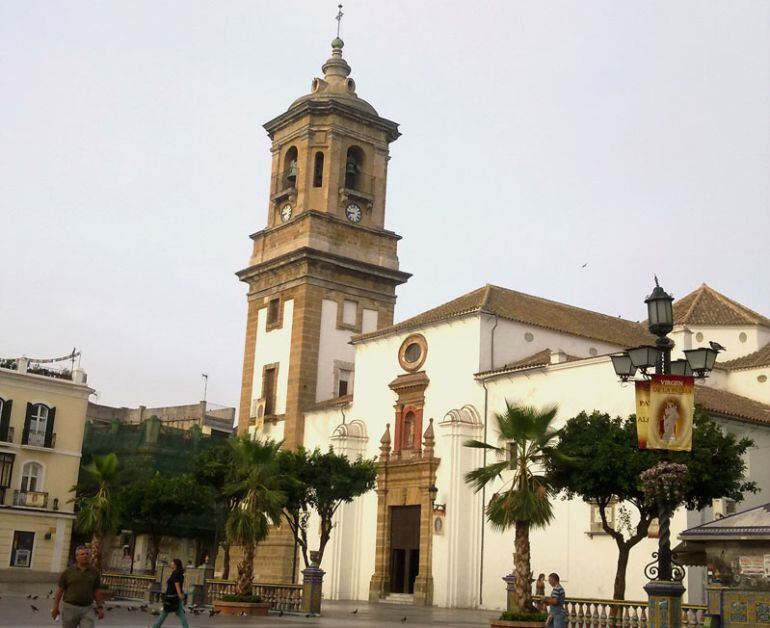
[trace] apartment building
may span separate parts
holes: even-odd
[[[88,400],[93,390],[86,385],[86,373],[80,369],[58,369],[22,358],[0,361],[0,571],[55,573],[66,567],[74,517],[71,488],[77,483]]]

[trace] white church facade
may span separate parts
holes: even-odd
[[[608,355],[652,341],[643,325],[488,284],[406,321],[393,324],[394,289],[410,277],[398,268],[397,235],[385,229],[385,192],[389,143],[398,138],[398,128],[358,96],[337,38],[321,79],[314,79],[312,93],[295,101],[285,113],[265,125],[273,142],[273,172],[266,228],[252,236],[254,248],[248,267],[237,274],[250,287],[239,432],[284,441],[285,446],[330,447],[346,455],[380,459],[378,489],[341,508],[322,568],[326,571],[324,595],[332,599],[380,600],[395,595],[404,600],[447,607],[503,608],[506,594],[502,577],[512,571],[513,532],[496,532],[485,522],[484,507],[494,490],[475,494],[463,481],[464,474],[483,463],[482,452],[462,446],[469,438],[499,444],[494,417],[508,402],[542,407],[557,404],[561,421],[593,409],[624,417],[635,412],[633,386],[618,383]],[[675,303],[674,355],[714,340],[727,347],[711,376],[696,388],[696,402],[727,430],[751,436],[757,444],[746,459],[750,477],[765,489],[745,502],[746,507],[766,502],[770,483],[770,409],[770,320],[703,285]],[[611,598],[617,551],[614,540],[596,531],[589,503],[555,500],[555,519],[548,528],[531,532],[533,572],[559,572],[570,597]],[[278,533],[264,545],[266,559],[257,565],[258,578],[291,580],[291,541]],[[649,538],[632,549],[626,598],[643,600],[644,568],[658,541]],[[713,512],[681,512],[672,521],[673,534],[713,518]],[[685,583],[691,603],[702,601],[702,573],[696,568]],[[265,423],[254,421],[259,408],[265,409]]]

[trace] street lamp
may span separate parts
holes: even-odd
[[[667,335],[674,328],[673,305],[674,298],[662,288],[655,276],[655,287],[645,301],[648,312],[648,330],[657,337],[654,346],[646,345],[629,349],[622,353],[611,356],[613,367],[621,381],[626,382],[639,371],[645,380],[649,378],[647,371],[653,368],[656,375],[694,376],[703,379],[714,367],[718,351],[715,347],[684,350],[685,358],[671,362],[671,352],[675,344]],[[672,560],[670,540],[670,525],[671,511],[661,503],[658,512],[659,529],[658,552],[653,555],[654,561],[645,567],[645,574],[653,580],[644,587],[650,597],[650,615],[657,617],[665,611],[671,622],[671,628],[681,627],[680,612],[671,613],[671,609],[681,607],[681,598],[685,590],[681,583],[685,571]]]

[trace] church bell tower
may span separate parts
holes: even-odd
[[[252,235],[253,249],[248,266],[236,274],[248,287],[248,311],[238,432],[243,433],[263,416],[266,434],[292,448],[303,444],[304,412],[323,401],[353,393],[353,349],[348,342],[353,335],[377,330],[392,323],[396,287],[411,276],[399,270],[397,251],[399,236],[385,228],[385,201],[389,144],[399,137],[398,125],[380,116],[369,103],[358,97],[350,67],[343,57],[343,41],[338,37],[333,40],[331,57],[322,65],[323,78],[314,78],[310,93],[294,101],[287,111],[263,125],[272,141],[272,169],[266,228]]]

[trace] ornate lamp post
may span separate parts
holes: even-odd
[[[657,337],[655,345],[637,347],[611,357],[614,370],[623,383],[635,377],[638,371],[644,379],[649,378],[648,369],[654,369],[655,375],[693,376],[704,378],[714,366],[718,351],[712,348],[702,348],[684,351],[686,359],[671,362],[671,353],[675,343],[667,336],[673,329],[673,298],[659,284],[656,276],[654,290],[645,300],[648,311],[648,327],[650,332]],[[653,556],[654,561],[645,567],[645,574],[652,580],[644,587],[649,596],[649,624],[651,628],[666,626],[677,628],[681,627],[681,599],[685,589],[681,582],[684,577],[684,569],[673,560],[670,541],[670,521],[673,508],[664,500],[657,502],[659,527],[658,550]],[[667,452],[663,451],[663,460],[667,459]]]

